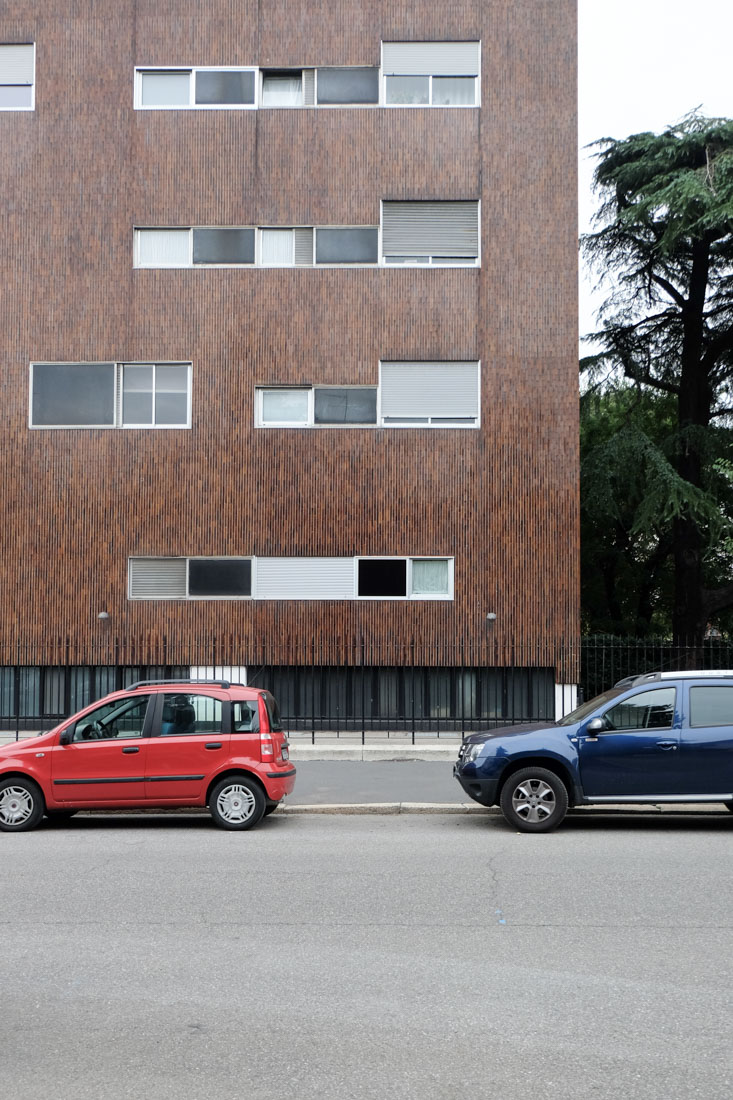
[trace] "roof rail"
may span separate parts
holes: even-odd
[[[140,687],[152,685],[177,685],[194,684],[216,686],[224,689],[228,689],[232,686],[246,686],[239,684],[232,685],[231,681],[225,680],[202,679],[190,678],[181,678],[177,679],[153,679],[137,681],[130,685],[128,685],[122,690],[132,690]]]
[[[733,670],[685,670],[671,671],[667,670],[627,676],[615,683],[613,687],[622,688],[640,685],[644,683],[662,682],[666,680],[677,679],[688,679],[729,678],[733,677]]]

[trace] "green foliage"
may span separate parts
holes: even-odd
[[[672,628],[677,636],[701,638],[708,618],[733,605],[731,454],[733,445],[733,120],[704,118],[693,114],[659,135],[644,132],[619,141],[604,139],[596,144],[599,159],[594,182],[602,200],[594,232],[584,239],[584,247],[607,292],[600,331],[592,335],[598,350],[580,364],[586,388],[582,408],[582,434],[584,608],[587,628],[620,632]],[[635,577],[634,597],[620,590]]]

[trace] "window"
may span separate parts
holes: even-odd
[[[453,599],[452,559],[430,558],[358,558],[357,594],[359,598],[372,599]]]
[[[382,245],[383,261],[388,264],[445,265],[449,266],[462,265],[476,266],[479,258],[479,205],[477,201],[412,202],[406,201],[383,201],[382,206]]]
[[[217,735],[221,733],[222,723],[222,701],[210,696],[187,693],[164,693],[163,698],[163,706],[160,733],[162,737],[181,735]]]
[[[304,105],[303,86],[303,72],[299,70],[267,70],[262,73],[262,82],[261,105],[265,107],[298,107]]]
[[[625,700],[606,712],[604,716],[609,729],[618,731],[644,729],[667,729],[673,726],[674,719],[676,688],[663,688],[643,692]]]
[[[452,558],[395,556],[391,557],[136,557],[128,560],[128,598],[132,600],[242,599],[294,601],[374,599],[417,600],[453,600],[454,563]]]
[[[186,229],[135,229],[135,267],[187,267],[192,263],[191,242],[191,230]]]
[[[380,364],[379,425],[385,427],[474,428],[480,424],[480,364],[476,362],[419,362],[384,362]]]
[[[355,67],[351,68],[318,68],[317,73],[317,102],[319,106],[326,105],[378,104],[379,99],[379,72],[378,68]]]
[[[252,68],[173,68],[169,69],[136,69],[136,107],[144,109],[197,108],[255,108],[256,69]]]
[[[31,365],[30,390],[30,427],[35,428],[129,428],[133,427],[176,428],[190,428],[191,364],[181,363],[35,363]]]
[[[260,229],[260,260],[263,265],[290,266],[294,264],[294,229]]]
[[[75,723],[70,732],[72,742],[138,738],[142,737],[149,700],[149,696],[136,695],[128,698],[107,703],[86,714]]]
[[[258,388],[256,395],[256,422],[258,427],[297,427],[363,425],[376,424],[377,387],[343,386],[298,387]]]
[[[476,42],[440,42],[411,43],[382,43],[382,71],[384,82],[384,101],[387,106],[434,106],[472,107],[478,105],[478,79],[480,60],[480,44]]]
[[[317,228],[316,233],[316,263],[323,264],[378,264],[378,228],[358,227],[340,228]]]
[[[194,228],[192,232],[193,236],[193,245],[192,260],[194,264],[254,264],[255,230],[248,228]]]
[[[257,700],[237,700],[231,702],[232,710],[232,729],[234,733],[243,732],[259,732],[259,709]]]
[[[252,593],[252,558],[214,557],[206,558],[162,557],[158,558],[130,558],[128,565],[128,598],[133,599],[196,599],[249,598]]]
[[[733,686],[690,687],[690,726],[695,727],[722,726],[733,726]]]
[[[0,110],[34,110],[34,100],[35,48],[33,44],[0,44]]]

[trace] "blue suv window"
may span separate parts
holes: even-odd
[[[707,686],[703,687],[690,687],[690,726],[695,727],[726,725],[733,725],[733,687],[721,686]]]
[[[676,689],[671,687],[646,691],[625,700],[606,712],[604,716],[609,728],[617,731],[626,730],[671,728],[674,720]]]

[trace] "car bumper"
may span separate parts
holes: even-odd
[[[497,800],[498,778],[483,779],[474,775],[462,774],[458,765],[454,765],[453,774],[467,795],[476,802],[487,807],[496,804]]]
[[[272,801],[279,801],[294,790],[296,775],[296,770],[294,766],[289,766],[281,770],[269,770],[264,773],[264,780],[268,799]]]

